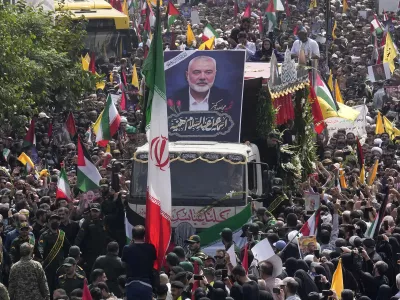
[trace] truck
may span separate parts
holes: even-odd
[[[260,155],[257,145],[249,143],[226,143],[206,141],[179,141],[169,142],[172,202],[172,227],[176,227],[183,223],[194,228],[198,232],[221,222],[239,213],[250,201],[260,198],[263,194],[263,176],[267,170],[267,165],[260,162]],[[145,144],[135,152],[133,160],[129,209],[133,215],[130,219],[132,224],[144,223],[146,208],[147,169],[149,145]]]
[[[111,4],[103,0],[67,0],[63,3],[55,2],[55,11],[71,11],[73,19],[78,20],[83,19],[87,20],[86,28],[87,34],[85,41],[85,50],[88,52],[94,52],[97,57],[109,58],[110,57],[120,57],[125,55],[131,48],[131,41],[135,39],[136,35],[133,29],[129,28],[129,17],[123,13],[113,8]]]

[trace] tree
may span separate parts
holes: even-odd
[[[33,8],[20,1],[17,5],[0,4],[0,121],[7,119],[12,120],[14,115],[24,115],[31,116],[44,108],[56,110],[73,108],[81,98],[84,93],[94,91],[96,78],[90,73],[82,70],[80,57],[84,44],[84,39],[86,35],[84,20],[73,21],[69,12],[46,12],[41,9]]]

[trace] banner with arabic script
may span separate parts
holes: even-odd
[[[191,50],[189,51],[165,51],[164,56],[164,64],[166,79],[166,92],[168,108],[169,136],[169,141],[188,140],[203,140],[223,142],[240,142],[240,129],[244,80],[245,51],[203,51]]]

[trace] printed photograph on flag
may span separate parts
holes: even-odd
[[[316,237],[314,236],[302,236],[298,238],[299,250],[300,255],[303,260],[308,254],[312,254],[315,252],[313,251],[317,249],[317,244]]]
[[[245,57],[245,51],[168,51],[164,54],[168,115],[169,137],[170,141],[183,140],[216,140],[222,142],[239,142],[244,79]]]
[[[382,81],[387,80],[391,78],[391,73],[389,65],[389,63],[382,63],[384,64],[380,64],[371,66],[368,67],[368,74],[371,81],[372,82]]]
[[[400,100],[400,86],[385,86],[386,94],[391,97],[395,99],[396,100]]]
[[[191,6],[190,6],[187,4],[182,4],[180,7],[182,16],[186,19],[190,19],[191,17]]]
[[[304,194],[305,206],[305,210],[307,214],[308,212],[310,216],[313,213],[319,208],[320,204],[320,196],[318,193],[314,193],[306,192]]]

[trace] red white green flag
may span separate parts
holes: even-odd
[[[218,34],[211,25],[212,24],[207,24],[204,29],[202,37],[202,41],[204,42],[212,38],[213,37],[215,37],[215,39],[219,38],[219,36]]]
[[[57,185],[56,199],[65,199],[69,202],[72,201],[72,198],[67,176],[64,167],[62,167],[60,174],[60,176],[58,180]]]
[[[149,148],[148,173],[146,209],[146,241],[154,245],[156,249],[158,259],[155,263],[154,268],[160,269],[165,256],[166,251],[170,242],[171,232],[171,186],[169,162],[168,123],[167,111],[166,90],[164,67],[163,46],[161,26],[159,13],[157,10],[155,33],[150,48],[148,56],[145,61],[143,67],[143,73],[145,76],[145,82],[149,89],[148,104],[146,108],[146,129],[148,134]]]
[[[34,119],[32,119],[27,133],[24,139],[23,144],[23,148],[34,146],[36,145],[35,127],[35,123]]]

